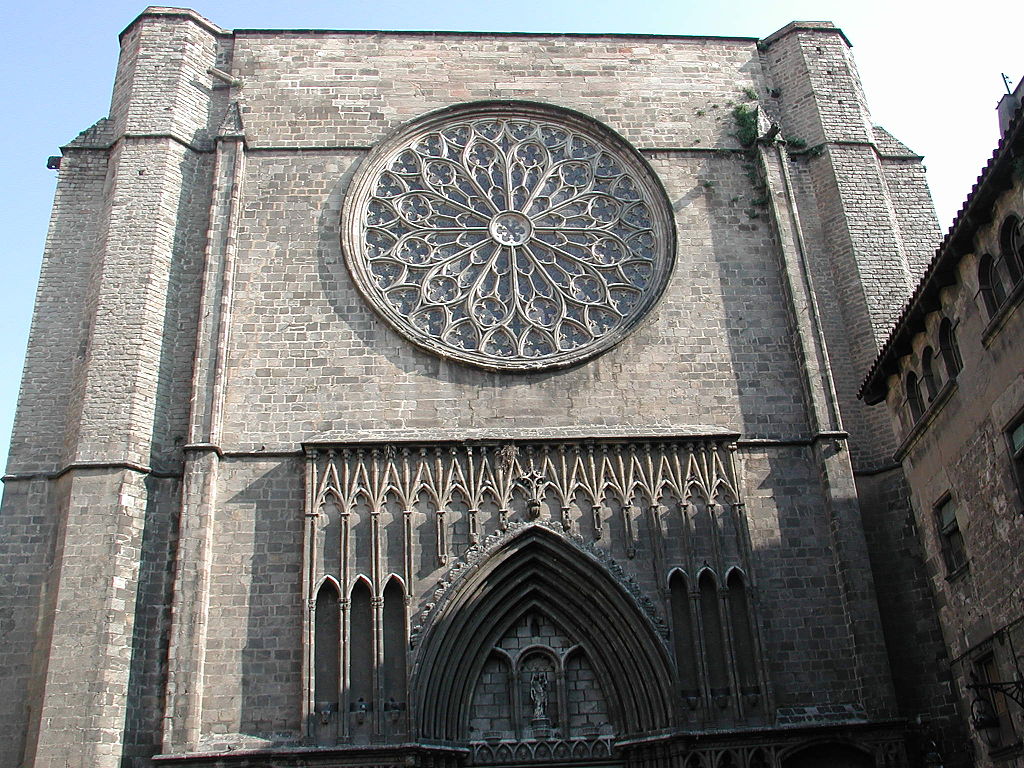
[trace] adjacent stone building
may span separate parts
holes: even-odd
[[[884,413],[857,400],[857,388],[939,239],[919,157],[871,121],[846,38],[830,23],[794,23],[764,39],[667,36],[224,30],[186,9],[150,7],[124,31],[110,114],[64,148],[0,515],[0,767],[614,765],[704,768],[915,765],[966,758],[945,654],[892,432]]]
[[[1024,564],[1024,315],[1019,311],[1024,291],[1024,166],[1024,115],[1020,107],[1021,85],[1000,104],[1002,140],[957,217],[872,368],[862,393],[868,403],[886,402],[901,439],[897,454],[911,487],[917,526],[924,547],[964,719],[972,722],[980,765],[1024,765]]]

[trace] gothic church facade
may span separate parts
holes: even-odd
[[[187,9],[150,7],[123,32],[110,115],[64,147],[0,516],[2,640],[0,766],[670,765],[689,768],[918,765],[930,740],[958,742],[939,636],[889,425],[855,398],[858,384],[934,248],[938,232],[919,157],[871,121],[845,36],[829,23],[795,23],[766,38],[224,30]]]

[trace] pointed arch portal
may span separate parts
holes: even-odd
[[[467,740],[469,713],[474,686],[494,645],[511,625],[532,609],[548,615],[568,633],[589,658],[608,701],[610,719],[618,735],[634,735],[658,731],[671,725],[671,667],[666,648],[628,594],[597,560],[546,528],[534,525],[507,542],[460,584],[426,631],[415,662],[413,686],[418,731],[423,738],[451,741]]]

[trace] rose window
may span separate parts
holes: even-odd
[[[671,269],[673,231],[665,194],[645,161],[615,133],[579,116],[533,105],[500,104],[445,110],[407,127],[370,154],[354,180],[345,207],[344,245],[348,266],[363,296],[393,327],[415,343],[445,357],[491,369],[530,370],[569,365],[604,351],[620,341],[649,310],[663,289]]]

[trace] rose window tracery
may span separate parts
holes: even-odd
[[[665,195],[646,162],[618,136],[598,124],[575,115],[533,105],[504,104],[448,110],[411,125],[377,149],[356,174],[346,205],[344,234],[346,261],[363,296],[393,327],[419,345],[450,358],[492,369],[531,370],[572,364],[602,352],[621,340],[649,310],[664,288],[672,265],[672,227]]]

